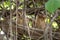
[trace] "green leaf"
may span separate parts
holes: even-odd
[[[48,1],[45,5],[45,9],[49,11],[51,13],[55,12],[59,7],[60,9],[60,0],[48,0]]]
[[[55,22],[52,23],[53,28],[58,29],[59,28],[57,23]]]

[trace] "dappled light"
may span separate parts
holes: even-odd
[[[0,40],[60,40],[60,0],[0,0]]]

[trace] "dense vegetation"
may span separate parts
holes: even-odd
[[[0,40],[4,39],[2,40],[11,40],[9,39],[14,40],[60,40],[60,0],[0,0],[0,35],[4,36],[1,38],[0,39]],[[4,35],[1,34],[1,31],[5,32],[4,33]]]

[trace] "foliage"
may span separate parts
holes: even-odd
[[[52,25],[54,29],[58,29],[59,28],[57,23],[55,22],[53,22]]]
[[[48,10],[48,12],[53,13],[59,8],[60,8],[60,0],[48,0],[48,2],[46,2],[45,7],[46,10]],[[16,10],[14,8],[16,7],[16,3],[14,2],[9,3],[11,2],[9,1],[5,1],[0,4],[0,9],[4,10],[2,9],[10,10],[10,8],[11,6],[11,9]],[[27,5],[31,7],[29,8],[33,8],[35,7],[33,6],[38,6],[35,8],[39,8],[42,4],[44,2],[40,1],[38,3],[38,1],[34,4],[36,5],[33,5],[33,3],[29,5],[29,4]],[[59,27],[57,26],[59,26],[57,22],[53,21],[55,22],[52,22],[52,26],[54,29],[58,29]],[[30,38],[28,36],[24,35],[22,36],[22,40],[26,40],[24,39],[29,40]],[[31,19],[35,18],[35,15],[27,15],[26,14],[27,18]],[[31,28],[34,28],[32,26],[33,24],[31,20],[28,22],[28,26]],[[48,18],[45,19],[45,22],[50,23],[51,20],[49,16]],[[24,8],[24,4],[20,4],[22,5],[19,5],[18,9],[23,9]],[[24,3],[24,0],[18,0],[21,2],[19,3]],[[13,16],[13,20],[17,19],[16,18],[16,16]],[[5,19],[1,17],[0,20],[4,20]],[[60,15],[59,17],[56,19],[60,19]],[[35,11],[33,10],[29,12]],[[32,1],[33,0],[31,0],[31,1]],[[27,6],[27,8],[28,8],[28,7]],[[44,11],[44,10],[43,9],[43,11]],[[48,16],[48,15],[47,14],[47,16]],[[51,15],[50,14],[50,16],[51,16]],[[52,14],[52,16],[53,16],[53,15]],[[35,22],[35,19],[34,20]],[[43,23],[42,22],[42,24],[43,24]],[[39,25],[39,24],[38,23],[38,25]]]
[[[55,12],[59,7],[60,9],[60,0],[48,0],[48,1],[45,5],[45,9],[49,11],[51,13]]]

